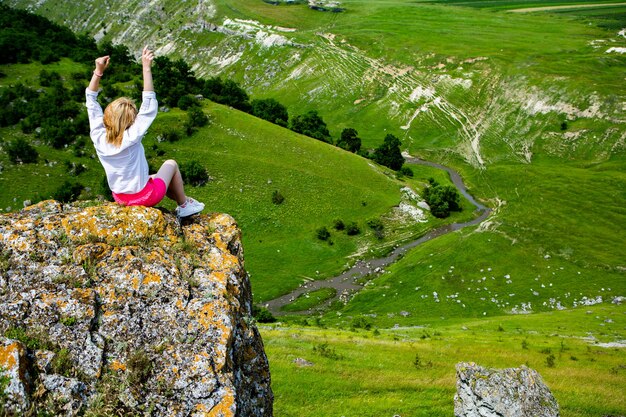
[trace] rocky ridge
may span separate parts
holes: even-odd
[[[181,227],[173,216],[156,209],[95,203],[64,205],[55,201],[45,201],[18,212],[0,216],[0,405],[6,411],[25,414],[44,410],[55,415],[101,415],[108,412],[176,416],[271,416],[273,400],[268,364],[261,338],[251,316],[252,295],[244,263],[240,229],[232,217],[224,214],[201,215]]]

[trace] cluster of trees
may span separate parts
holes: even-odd
[[[461,211],[460,197],[456,188],[450,185],[442,185],[432,178],[429,178],[429,186],[424,191],[424,198],[430,207],[431,212],[435,217],[442,218],[448,217],[451,211]]]
[[[80,62],[91,60],[95,49],[95,44],[92,38],[85,35],[77,36],[68,28],[56,24],[43,17],[21,10],[12,8],[0,3],[0,59],[0,64],[25,63],[36,60],[45,64],[58,61],[62,57],[69,57],[74,60]]]

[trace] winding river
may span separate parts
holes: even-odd
[[[315,310],[319,310],[326,307],[339,297],[347,296],[364,288],[358,281],[364,277],[380,271],[388,265],[396,261],[400,256],[416,246],[440,236],[470,226],[479,224],[489,216],[491,209],[476,201],[469,193],[459,174],[451,168],[435,163],[412,157],[404,157],[407,163],[423,165],[445,170],[449,175],[453,183],[462,195],[475,206],[477,215],[473,220],[466,222],[449,224],[435,229],[415,240],[398,247],[385,257],[365,261],[361,260],[348,270],[337,276],[326,280],[312,281],[306,283],[293,291],[278,298],[269,301],[264,304],[274,316],[289,314],[310,314]],[[281,310],[282,307],[292,302],[300,295],[324,288],[334,288],[337,292],[336,296],[311,310],[306,310],[288,313]]]

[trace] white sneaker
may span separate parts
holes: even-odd
[[[187,217],[196,214],[200,212],[204,209],[205,205],[202,203],[195,200],[191,198],[188,198],[186,203],[182,206],[177,206],[176,210],[178,217]]]

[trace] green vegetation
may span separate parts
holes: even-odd
[[[255,116],[287,128],[289,118],[287,108],[274,99],[269,99],[259,99],[251,101],[251,113]]]
[[[319,140],[324,142],[331,143],[333,142],[326,124],[316,110],[311,110],[306,113],[293,117],[290,125],[290,129],[296,132]]]
[[[424,199],[428,204],[433,215],[437,217],[444,218],[449,216],[451,211],[461,211],[460,197],[455,187],[448,185],[444,186],[440,185],[437,181],[432,178],[429,178],[430,186],[424,190]]]
[[[166,83],[156,90],[164,104],[197,109],[210,116],[207,126],[189,128],[189,114],[177,109],[160,114],[143,143],[153,167],[167,158],[201,163],[214,180],[203,187],[189,187],[189,193],[215,211],[230,212],[241,226],[256,303],[277,297],[306,281],[333,276],[360,258],[372,258],[438,226],[472,219],[473,205],[450,194],[448,174],[426,166],[398,164],[400,151],[451,166],[460,173],[473,196],[494,210],[482,226],[443,235],[408,252],[345,304],[337,302],[314,322],[335,329],[297,328],[294,323],[313,321],[299,316],[281,318],[292,326],[262,328],[270,360],[278,415],[452,415],[455,362],[470,360],[493,367],[528,365],[538,370],[556,395],[564,417],[624,414],[624,347],[603,348],[582,338],[611,342],[624,340],[624,307],[609,303],[625,294],[623,243],[626,221],[626,185],[623,111],[625,54],[607,52],[610,47],[625,47],[626,6],[547,10],[530,13],[509,13],[505,9],[584,3],[580,1],[543,0],[530,3],[518,1],[347,1],[345,13],[319,13],[302,4],[274,6],[257,0],[216,0],[215,25],[230,20],[258,21],[264,32],[271,26],[297,29],[278,33],[301,47],[260,45],[250,38],[209,31],[179,30],[187,15],[184,2],[164,2],[162,11],[146,10],[145,37],[159,44],[166,34],[175,33],[173,57],[185,57],[188,63],[168,60],[183,76],[171,76],[174,101],[169,102]],[[0,135],[4,138],[0,161],[1,206],[15,210],[34,195],[49,196],[67,178],[67,161],[87,168],[74,174],[86,188],[98,189],[103,174],[87,143],[56,132],[72,132],[68,123],[46,129],[44,137],[33,137],[35,123],[14,124],[26,115],[15,98],[4,98]],[[89,67],[64,58],[45,67],[38,62],[0,66],[2,86],[23,84],[14,96],[29,96],[41,86],[48,95],[62,79],[66,96],[75,94],[73,73],[88,73]],[[399,224],[390,213],[403,197],[399,188],[408,185],[421,194],[432,178],[442,187],[439,201],[446,196],[463,210],[444,220],[429,218],[429,223]],[[246,110],[265,120],[274,116],[262,106],[284,109],[297,118],[274,118],[273,123],[298,125],[317,108],[306,133],[323,141],[311,140],[226,107]],[[337,137],[338,147],[365,155],[386,145],[380,138],[391,137],[394,172],[326,143]],[[12,164],[5,145],[21,138],[39,153],[38,164]],[[105,87],[103,97],[137,92],[132,80],[121,75]],[[81,21],[82,7],[49,9],[45,3],[39,8],[54,18]],[[92,6],[88,13],[100,19],[129,7],[128,1]],[[127,23],[111,21],[104,42],[127,29]],[[191,67],[213,78],[181,84]],[[315,366],[298,368],[292,361],[303,354]],[[296,299],[296,310],[327,295]],[[189,98],[198,93],[222,105]],[[318,240],[316,231],[326,229],[329,240]],[[249,98],[275,96],[276,104]],[[80,197],[95,196],[85,188]],[[288,197],[276,204],[277,194]],[[210,44],[211,57],[203,51]]]
[[[401,142],[397,137],[391,134],[388,134],[381,145],[374,150],[373,159],[380,164],[388,167],[396,171],[400,170],[404,162],[404,159],[400,151]]]
[[[626,387],[626,360],[623,348],[602,347],[599,343],[625,339],[626,311],[624,306],[594,306],[572,310],[517,316],[504,316],[471,320],[465,319],[444,322],[440,320],[418,321],[422,326],[393,329],[347,330],[289,326],[263,326],[261,331],[271,367],[273,388],[275,395],[275,414],[282,416],[317,416],[321,415],[376,416],[387,415],[418,416],[453,415],[453,399],[455,392],[455,364],[459,362],[475,362],[483,366],[498,368],[518,367],[523,364],[537,370],[558,401],[562,417],[590,417],[600,415],[621,415],[626,407],[626,400],[622,394]],[[312,362],[313,366],[299,367],[294,361],[298,357]],[[554,359],[553,367],[547,362],[551,354]],[[550,354],[542,353],[550,348]]]
[[[209,180],[208,172],[204,166],[194,159],[190,161],[185,161],[180,164],[180,168],[181,174],[185,183],[196,187],[205,185]]]

